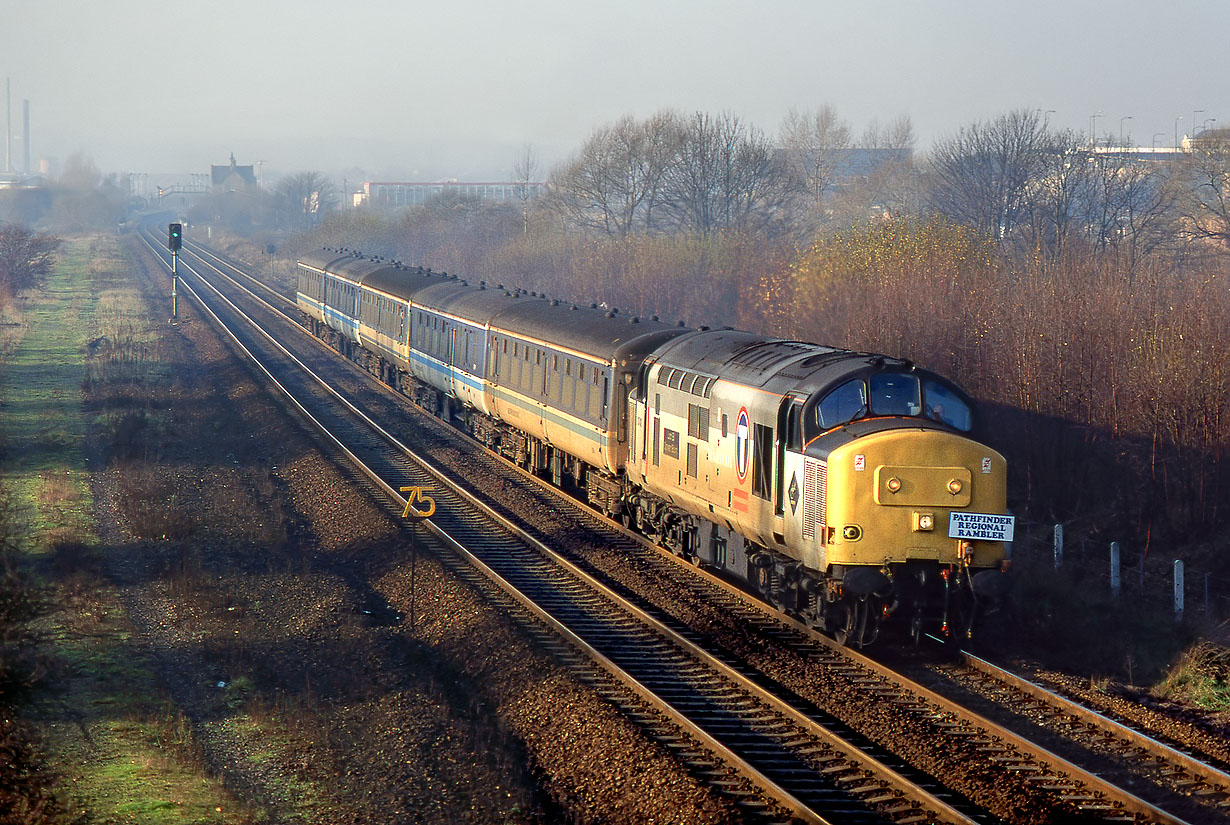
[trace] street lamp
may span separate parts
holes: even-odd
[[[1174,129],[1174,148],[1177,153],[1179,147],[1177,134],[1178,126],[1178,122],[1183,119],[1183,116],[1179,116],[1175,118]]]
[[[1202,127],[1202,133],[1207,131],[1211,128],[1210,124],[1216,123],[1217,119],[1215,118],[1208,118],[1203,122]]]
[[[1124,121],[1133,119],[1132,116],[1125,116],[1120,118],[1120,142],[1119,140],[1120,149],[1124,148],[1124,142],[1123,127]]]
[[[1160,136],[1164,136],[1164,133],[1160,132],[1156,132],[1158,133],[1154,133],[1152,140],[1152,145],[1151,150],[1156,153],[1157,139]]]
[[[1193,110],[1192,127],[1192,133],[1191,137],[1195,138],[1197,126],[1199,122],[1196,116],[1198,114],[1205,113],[1205,110],[1196,109],[1198,110]]]
[[[1090,115],[1090,139],[1091,145],[1096,145],[1096,119],[1104,115],[1100,110]]]

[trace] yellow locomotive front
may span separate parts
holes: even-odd
[[[883,617],[905,613],[912,634],[929,631],[962,637],[970,635],[976,607],[994,601],[1005,590],[1006,542],[1012,541],[1013,519],[1006,511],[1007,473],[1004,456],[970,437],[972,414],[968,400],[947,381],[919,372],[872,372],[826,394],[808,410],[812,433],[803,460],[821,469],[825,481],[819,513],[824,529],[815,531],[828,573],[826,624],[840,634],[864,640]]]
[[[968,636],[974,602],[997,598],[1005,584],[1000,574],[1005,562],[1005,541],[1012,540],[1012,517],[1006,515],[1006,463],[1000,454],[984,445],[953,433],[932,429],[894,428],[870,433],[832,450],[827,459],[826,561],[849,595],[858,599],[878,593],[891,596],[880,606],[884,615],[907,610],[915,634],[925,627]]]

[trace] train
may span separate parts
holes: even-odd
[[[304,322],[316,335],[430,412],[464,429],[489,449],[564,488],[675,554],[737,581],[779,610],[849,645],[868,646],[885,627],[955,639],[970,638],[977,615],[1005,594],[1014,521],[1007,509],[1007,469],[1004,457],[978,438],[976,403],[951,380],[898,358],[770,337],[727,327],[693,327],[621,313],[617,308],[564,301],[497,283],[467,279],[345,249],[323,249],[298,259],[296,301]]]

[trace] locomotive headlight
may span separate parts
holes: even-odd
[[[900,491],[902,486],[902,483],[900,479],[896,477],[890,477],[885,483],[886,488],[892,493],[896,493]]]
[[[914,530],[918,532],[925,532],[934,530],[935,521],[933,513],[920,513],[916,512],[914,515]]]
[[[963,484],[960,479],[953,478],[946,487],[953,496],[960,494],[963,489]]]

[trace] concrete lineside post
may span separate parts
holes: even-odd
[[[1118,542],[1111,542],[1110,547],[1110,584],[1112,595],[1117,598],[1120,594],[1121,589],[1120,546]]]
[[[1061,568],[1063,559],[1063,525],[1057,523],[1054,527],[1053,540],[1054,567],[1057,571]]]
[[[1174,594],[1174,599],[1175,621],[1181,621],[1184,609],[1184,573],[1182,560],[1176,559],[1173,564]]]

